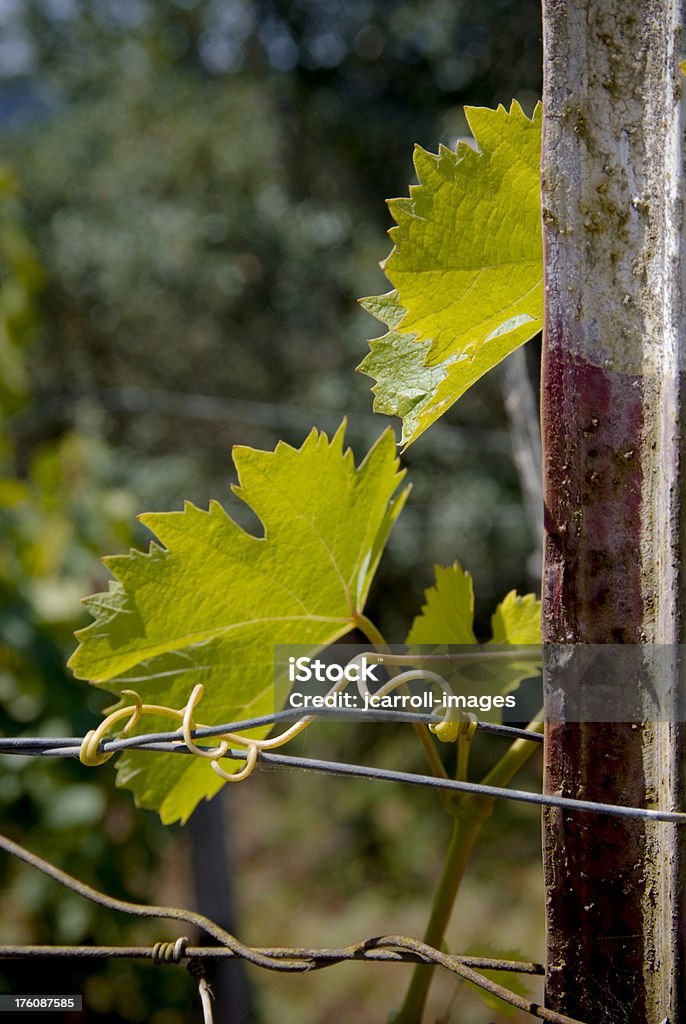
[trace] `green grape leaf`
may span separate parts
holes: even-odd
[[[449,567],[435,566],[436,585],[426,590],[425,595],[426,602],[420,613],[414,620],[406,641],[408,645],[466,645],[478,643],[473,630],[474,610],[474,595],[471,575],[462,570],[460,563],[456,561]]]
[[[425,592],[426,602],[413,622],[406,641],[409,646],[459,646],[477,644],[474,628],[474,596],[471,576],[456,562],[447,567],[435,566],[436,584]],[[532,594],[521,596],[512,590],[497,607],[491,619],[492,637],[487,643],[501,647],[513,645],[538,646],[541,641],[541,602]],[[474,663],[449,673],[450,678],[458,682],[461,690],[467,684],[478,684],[480,694],[491,691],[502,694],[510,693],[525,679],[533,676],[540,670],[529,660],[517,660],[515,650],[512,660],[508,659],[494,665]]]
[[[541,603],[532,593],[521,597],[513,590],[507,594],[503,601],[499,604],[491,618],[492,638],[491,643],[500,644],[538,645],[541,641]]]
[[[492,639],[490,643],[494,645],[522,645],[535,647],[541,645],[541,602],[532,594],[520,596],[513,590],[508,593],[504,599],[497,607],[491,618]],[[510,693],[517,689],[521,682],[536,675],[540,670],[540,666],[533,664],[529,661],[513,659],[504,664],[499,672],[499,685],[502,693]]]
[[[401,443],[407,442],[419,428],[422,416],[429,404],[433,404],[430,414],[435,413],[434,419],[442,414],[436,408],[435,397],[444,385],[447,372],[440,366],[427,366],[426,360],[430,347],[430,342],[418,343],[415,335],[404,334],[396,329],[405,312],[397,301],[397,292],[393,291],[387,294],[361,300],[362,306],[391,329],[381,338],[370,341],[370,352],[357,368],[376,381],[372,389],[375,395],[374,410],[385,415],[402,417],[403,421]]]
[[[298,450],[280,442],[272,453],[239,446],[233,452],[239,483],[233,490],[260,518],[265,533],[259,537],[243,531],[216,501],[205,511],[187,503],[183,511],[141,516],[162,546],[152,542],[147,553],[136,551],[104,560],[115,578],[108,592],[85,600],[95,622],[78,633],[79,646],[70,663],[75,674],[118,694],[124,687],[138,691],[144,702],[182,708],[199,681],[206,687],[195,718],[205,724],[218,724],[270,713],[274,708],[274,644],[297,643],[318,651],[355,628],[355,615],[362,610],[385,543],[410,489],[397,490],[405,472],[399,471],[392,431],[386,431],[357,468],[351,450],[343,451],[344,423],[332,439],[314,429]],[[165,823],[187,819],[201,798],[210,798],[224,783],[206,760],[195,757],[129,751],[119,759],[117,783],[131,788],[139,805],[157,810]],[[145,718],[137,731],[175,728],[167,719]],[[230,771],[241,765],[224,759],[221,766]]]
[[[539,103],[530,120],[515,100],[509,109],[466,108],[467,118],[479,151],[461,141],[454,152],[442,146],[436,156],[417,147],[414,160],[419,184],[410,188],[410,198],[391,201],[389,205],[397,225],[389,231],[394,247],[383,268],[395,291],[362,302],[365,307],[391,330],[370,343],[371,350],[358,369],[375,379],[375,410],[403,418],[402,444],[410,445],[475,382],[510,353],[541,330],[543,305],[540,189],[541,108]]]

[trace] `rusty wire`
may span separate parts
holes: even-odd
[[[424,963],[441,967],[516,1008],[550,1024],[584,1024],[577,1020],[558,1013],[514,992],[482,975],[474,965],[480,958],[457,957],[443,952],[421,941],[402,935],[388,935],[373,937],[340,949],[311,950],[307,949],[255,947],[247,946],[209,918],[196,912],[181,908],[140,904],[122,900],[102,893],[4,836],[0,834],[0,849],[47,875],[67,888],[105,908],[144,918],[169,919],[191,924],[219,942],[223,952],[213,950],[212,955],[232,956],[273,971],[304,973],[345,961],[398,962]],[[510,962],[509,970],[518,970],[520,966],[528,968],[521,973],[538,973],[539,965]],[[19,956],[21,947],[0,947],[0,955]],[[159,944],[142,954],[147,957],[160,959]],[[58,951],[48,955],[73,955],[67,947],[48,947]],[[183,944],[183,955],[193,959],[197,951]],[[38,956],[40,947],[26,947],[23,955]],[[122,955],[138,955],[138,950],[128,948]],[[112,955],[107,947],[100,947],[103,956]],[[497,961],[501,970],[504,961]],[[482,962],[479,969],[493,969],[484,967]],[[392,953],[392,957],[378,955]]]
[[[294,957],[313,961],[313,970],[344,962],[359,961],[386,963],[430,963],[427,958],[408,950],[394,950],[358,944],[358,946],[317,948],[297,947],[251,947],[259,952],[274,959],[290,959]],[[93,960],[106,958],[123,959],[156,959],[155,952],[159,944],[151,946],[0,945],[0,958],[9,959],[34,958],[78,958]],[[543,964],[527,961],[516,961],[490,957],[452,955],[451,959],[478,970],[498,971],[543,977],[545,971]],[[237,954],[233,950],[222,946],[196,946],[186,945],[185,954],[188,958],[209,959],[237,959]],[[180,962],[174,958],[166,958],[164,962]]]
[[[218,946],[190,946],[186,940],[146,947],[78,946],[0,946],[0,958],[38,957],[141,958],[161,962],[192,964],[201,997],[206,1022],[212,1021],[209,990],[200,967],[206,958],[237,958],[271,971],[303,973],[344,962],[407,963],[439,966],[512,1006],[550,1024],[584,1024],[517,994],[478,972],[494,970],[533,975],[544,975],[544,966],[531,962],[451,955],[403,934],[376,936],[342,948],[249,947],[206,916],[182,908],[137,904],[103,894],[1,834],[0,848],[87,899],[106,908],[139,917],[175,920],[190,924],[213,938]],[[686,814],[658,809],[625,807],[420,774],[380,769],[376,767],[263,752],[257,765],[264,768],[297,768],[316,772],[408,784],[534,804],[626,817],[686,823]],[[36,757],[78,757],[82,741],[81,737],[18,737],[0,739],[0,754]],[[127,749],[191,754],[176,730],[103,741],[100,745],[101,752],[119,752]],[[248,720],[193,730],[193,740],[268,724],[294,717],[289,711]],[[542,734],[528,730],[479,722],[479,730],[507,738],[542,743]],[[376,710],[372,718],[377,721],[401,721],[428,724],[441,720],[434,716],[404,712],[400,714]],[[226,756],[239,760],[246,758],[246,750],[230,750]],[[346,711],[346,717],[371,717]]]

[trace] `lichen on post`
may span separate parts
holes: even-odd
[[[683,397],[684,327],[681,75],[679,65],[682,10],[677,0],[544,0],[544,129],[542,169],[546,313],[542,387],[545,499],[543,637],[549,645],[566,645],[573,660],[575,645],[602,644],[662,645],[674,652],[669,683],[676,703],[680,681],[677,645],[683,643]],[[549,810],[544,816],[547,946],[547,1001],[551,1008],[582,1020],[659,1024],[686,1021],[684,832],[675,828]],[[669,720],[635,725],[628,721],[549,724],[546,730],[546,790],[611,803],[684,810],[684,734],[673,714]],[[546,690],[564,703],[566,669],[551,655],[546,671]]]

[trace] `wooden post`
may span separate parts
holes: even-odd
[[[682,552],[684,525],[682,364],[684,348],[681,74],[678,67],[682,13],[679,0],[544,0],[544,69],[543,222],[546,286],[542,403],[546,521],[543,602],[544,641],[558,645],[684,643]],[[551,810],[544,816],[547,946],[547,999],[549,1007],[592,1024],[675,1024],[686,1021],[684,829]],[[685,810],[684,731],[672,722],[652,724],[566,724],[547,727],[545,783],[547,791],[607,802]],[[546,687],[564,689],[564,673],[553,657],[547,669]],[[671,686],[679,682],[675,659]]]

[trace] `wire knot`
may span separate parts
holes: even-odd
[[[204,961],[199,957],[192,957],[187,962],[186,967],[190,975],[198,982],[206,979],[206,971]]]
[[[158,942],[153,946],[152,959],[155,964],[160,965],[167,963],[181,963],[185,955],[185,951],[190,941],[187,937],[183,936],[174,941]]]

